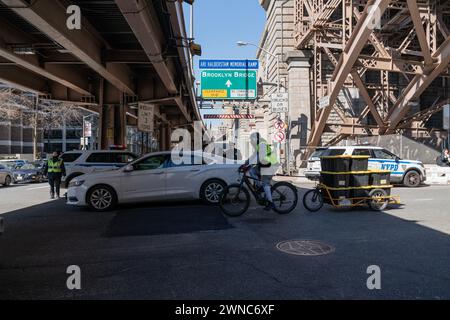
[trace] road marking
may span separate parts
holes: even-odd
[[[46,185],[44,186],[29,188],[27,188],[26,191],[28,191],[40,189],[46,188],[49,186]]]

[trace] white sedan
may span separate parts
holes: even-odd
[[[190,153],[182,164],[179,159],[173,159],[170,151],[149,154],[118,170],[86,174],[75,178],[71,181],[67,193],[67,204],[78,206],[87,206],[96,211],[106,211],[112,209],[119,203],[127,203],[200,199],[211,204],[218,203],[221,192],[225,189],[226,185],[237,182],[239,177],[238,169],[242,161],[238,161],[234,163],[224,163],[224,158],[217,157],[199,152]]]

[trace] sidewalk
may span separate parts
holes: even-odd
[[[441,167],[437,165],[425,165],[426,172],[427,174],[427,178],[426,183],[429,184],[446,185],[450,184],[450,167]]]
[[[304,169],[301,169],[299,173],[296,175],[291,176],[283,175],[278,175],[274,177],[274,180],[277,181],[287,181],[292,183],[296,185],[305,185],[303,184],[313,185],[316,183],[315,182],[306,178],[304,174]]]

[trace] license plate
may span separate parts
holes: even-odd
[[[23,177],[22,176],[18,176],[17,179],[19,181],[23,180]]]

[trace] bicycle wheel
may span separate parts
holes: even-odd
[[[318,189],[314,189],[306,192],[303,198],[303,204],[306,209],[311,212],[316,212],[320,210],[323,206],[324,202],[322,194]]]
[[[239,184],[230,184],[225,190],[222,194],[220,200],[219,205],[224,214],[232,217],[236,217],[242,215],[248,208],[250,204],[250,195],[248,190],[244,187]]]
[[[385,190],[381,189],[374,189],[369,193],[369,197],[372,199],[367,202],[372,210],[379,211],[385,210],[389,203],[389,199],[385,198],[387,197],[387,193]]]
[[[292,184],[285,182],[278,182],[272,186],[272,195],[274,206],[274,211],[280,214],[287,214],[296,208],[298,200],[298,195],[297,190]]]

